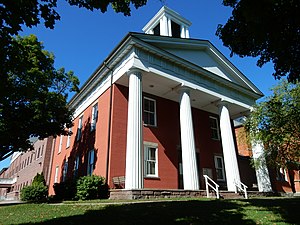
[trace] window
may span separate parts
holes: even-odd
[[[44,145],[42,145],[41,150],[40,156],[42,156],[43,155]]]
[[[77,136],[76,140],[79,141],[81,137],[82,133],[82,124],[83,116],[81,116],[78,121]]]
[[[68,134],[67,139],[66,148],[69,148],[70,147],[71,137],[72,128],[69,128],[69,136]]]
[[[285,169],[283,168],[277,168],[276,171],[276,179],[279,181],[287,181],[287,174]]]
[[[158,177],[158,165],[157,160],[158,148],[157,144],[153,143],[144,143],[144,149],[145,163],[144,168],[145,166],[145,176],[148,177]]]
[[[67,178],[68,165],[68,161],[65,161],[63,171],[62,181],[65,182]]]
[[[219,132],[218,119],[214,117],[209,117],[210,122],[211,134],[211,138],[215,140],[219,140],[220,139]]]
[[[74,166],[73,175],[75,179],[78,175],[78,171],[79,167],[80,157],[78,156],[77,155],[74,162]]]
[[[145,125],[156,126],[156,101],[152,99],[145,97],[144,100],[144,123]]]
[[[217,177],[217,181],[225,181],[225,170],[224,166],[223,157],[219,156],[215,156],[214,158],[216,171]]]
[[[60,153],[62,149],[62,147],[63,135],[61,135],[60,138],[59,146],[58,153]],[[39,155],[38,156],[39,158]]]
[[[87,171],[87,175],[92,175],[94,168],[94,156],[95,152],[94,154],[94,149],[93,149],[89,151],[88,154],[88,164]]]
[[[92,114],[91,127],[91,131],[94,131],[96,128],[96,124],[98,117],[98,104],[95,104],[92,109]]]
[[[41,157],[40,156],[40,146],[38,149],[37,158]]]
[[[54,183],[58,183],[58,176],[59,170],[59,166],[56,166],[55,171]]]

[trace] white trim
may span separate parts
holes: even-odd
[[[157,178],[159,177],[158,172],[158,145],[157,143],[149,142],[144,142],[144,177],[147,178]],[[150,160],[148,158],[148,153],[150,148],[155,149],[155,174],[148,174],[147,171],[147,164]]]
[[[62,150],[62,147],[63,135],[60,135],[60,139],[58,151],[58,155]],[[40,150],[38,150],[37,158],[39,158],[39,156]]]
[[[215,155],[214,158],[214,160],[216,172],[218,175],[217,170],[220,169],[222,173],[222,177],[224,178],[221,179],[217,177],[216,176],[218,182],[219,181],[226,181],[225,173],[225,169],[223,157],[221,156]],[[221,167],[218,167],[218,159],[222,160],[221,161]]]
[[[67,137],[66,149],[67,148],[71,147],[70,146],[71,140],[71,135],[70,133]],[[69,130],[69,132],[72,132],[72,127],[70,127]]]
[[[157,125],[157,119],[156,104],[156,100],[145,96],[143,98],[143,116],[144,114],[145,112],[148,113],[152,114],[153,112],[150,111],[145,111],[144,104],[145,104],[145,100],[151,101],[154,102],[154,120],[154,124],[145,123],[145,121],[144,124],[144,126],[151,126],[156,127]],[[144,117],[143,117],[143,121],[144,121]]]
[[[98,102],[97,102],[93,104],[92,107],[92,115],[90,127],[90,131],[92,131],[96,130],[96,126],[98,118],[99,107],[98,106]]]
[[[220,140],[220,132],[219,123],[219,119],[218,118],[213,116],[209,116],[209,119],[211,119],[215,120],[217,127],[215,128],[210,125],[210,128],[211,130],[216,129],[217,131],[217,138],[213,138],[211,135],[211,139],[216,140]]]
[[[58,164],[55,168],[55,174],[54,179],[54,183],[58,183],[58,175],[59,171],[59,167]]]
[[[79,116],[78,120],[78,124],[76,136],[76,141],[79,141],[81,139],[82,133],[83,121],[83,117],[84,115],[83,114]]]

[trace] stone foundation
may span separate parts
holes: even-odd
[[[184,190],[171,190],[165,189],[167,190],[159,189],[149,189],[135,190],[115,189],[111,189],[110,192],[110,199],[116,200],[123,199],[131,200],[134,199],[147,199],[168,198],[178,198],[180,197],[185,198],[194,197],[206,197],[206,192],[203,190],[196,191]]]

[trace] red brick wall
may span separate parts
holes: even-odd
[[[179,103],[144,93],[145,96],[156,100],[157,120],[157,127],[144,126],[143,131],[143,137],[144,141],[158,143],[158,172],[159,178],[144,178],[144,188],[162,188],[177,189],[179,185],[178,182],[178,164],[180,145],[180,132],[179,109]],[[110,186],[113,187],[112,182],[112,177],[121,176],[125,176],[126,143],[127,121],[127,110],[128,88],[119,85],[114,86],[113,103],[113,116],[110,161]],[[209,116],[212,114],[196,109],[192,109],[193,117],[195,137],[196,147],[200,154],[200,167],[211,168],[215,177],[216,176],[214,166],[214,154],[222,155],[221,140],[212,140],[209,121]],[[199,167],[199,175],[202,181],[202,172]]]
[[[57,137],[55,147],[53,158],[53,162],[51,174],[50,188],[49,192],[52,196],[54,193],[53,185],[55,180],[55,170],[57,166],[59,167],[58,182],[62,182],[63,166],[66,160],[68,160],[68,170],[67,179],[73,179],[73,174],[74,162],[77,156],[81,157],[79,165],[78,176],[83,176],[87,174],[87,170],[88,152],[93,149],[95,150],[95,167],[93,173],[101,176],[105,176],[106,172],[106,161],[108,125],[108,121],[109,89],[108,89],[81,114],[74,120],[74,125],[72,128],[73,135],[72,133],[70,144],[70,147],[66,148],[67,140],[67,136],[63,136],[62,148],[60,153],[58,152],[60,143],[60,137]],[[94,131],[90,131],[90,125],[92,117],[92,106],[98,102],[98,119],[96,124],[96,128]],[[83,115],[82,126],[82,135],[80,140],[78,142],[76,139],[79,118]]]

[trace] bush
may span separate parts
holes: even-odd
[[[46,183],[42,172],[41,174],[37,173],[37,174],[33,180],[32,185],[25,187],[21,190],[21,193],[20,197],[22,201],[37,202],[43,202],[47,200],[48,192],[48,187],[45,185]]]
[[[21,191],[21,196],[20,196],[22,201],[37,202],[43,202],[47,200],[48,190],[47,186],[44,185],[40,183],[39,184],[33,185],[28,186],[23,188]]]
[[[37,174],[34,178],[32,182],[32,186],[33,185],[41,184],[46,185],[46,182],[44,177],[43,172],[41,174],[37,173]]]
[[[76,192],[76,183],[73,181],[67,181],[65,182],[59,183],[55,183],[53,186],[55,194],[55,200],[71,200],[75,198]]]
[[[104,183],[106,178],[94,175],[92,175],[90,176],[85,176],[78,179],[76,189],[77,187],[76,198],[78,198],[80,200],[84,200],[100,198],[102,195],[101,193],[103,190]]]

